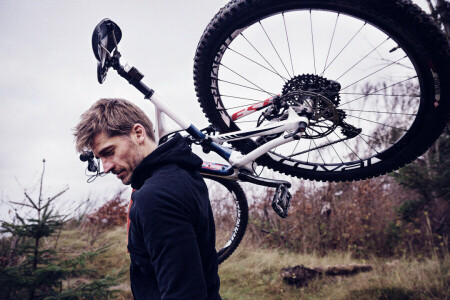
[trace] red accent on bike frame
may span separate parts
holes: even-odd
[[[218,170],[222,170],[228,166],[226,165],[217,163],[207,162],[203,162],[202,167],[202,169]]]
[[[245,116],[254,112],[260,109],[265,107],[273,102],[273,97],[271,97],[263,101],[257,103],[241,110],[237,112],[232,115],[232,120],[234,121]]]

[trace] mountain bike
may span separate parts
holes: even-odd
[[[204,162],[200,173],[211,183],[210,196],[214,211],[229,215],[232,228],[217,247],[220,263],[229,257],[239,244],[245,232],[248,219],[248,206],[246,196],[237,181],[248,182],[276,189],[271,205],[279,216],[286,218],[291,198],[289,181],[262,178],[255,173],[255,165],[265,166],[281,173],[305,179],[324,181],[349,181],[367,179],[394,171],[422,155],[439,136],[445,128],[449,113],[450,65],[448,40],[427,14],[407,0],[233,0],[223,7],[211,20],[200,39],[194,58],[194,83],[199,103],[211,125],[201,130],[197,128],[142,82],[143,74],[135,68],[122,63],[118,45],[122,37],[122,30],[112,20],[104,19],[95,27],[92,44],[97,63],[98,82],[103,83],[109,68],[113,68],[155,105],[155,135],[163,143],[170,134],[164,125],[164,116],[168,116],[187,133],[186,138],[191,145],[200,145],[205,153],[215,152],[229,163]],[[92,153],[82,153],[81,159],[88,162],[88,170],[99,176],[101,170]]]

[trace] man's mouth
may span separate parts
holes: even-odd
[[[121,179],[122,175],[123,176],[125,172],[125,170],[120,171],[117,175],[117,178]]]

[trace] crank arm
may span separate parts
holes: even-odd
[[[287,181],[282,180],[278,180],[260,177],[254,175],[244,170],[240,170],[238,174],[238,179],[242,180],[240,181],[248,182],[263,186],[277,188],[278,186],[283,185],[289,188],[291,187],[291,183]]]

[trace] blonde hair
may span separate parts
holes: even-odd
[[[103,132],[109,137],[121,135],[129,135],[132,129],[135,124],[140,124],[145,128],[146,134],[152,141],[155,141],[152,123],[147,116],[139,107],[127,100],[123,99],[100,99],[91,106],[87,111],[82,114],[80,121],[74,129],[74,133],[76,146],[76,150],[80,152],[91,149],[91,145],[94,138],[97,134]]]

